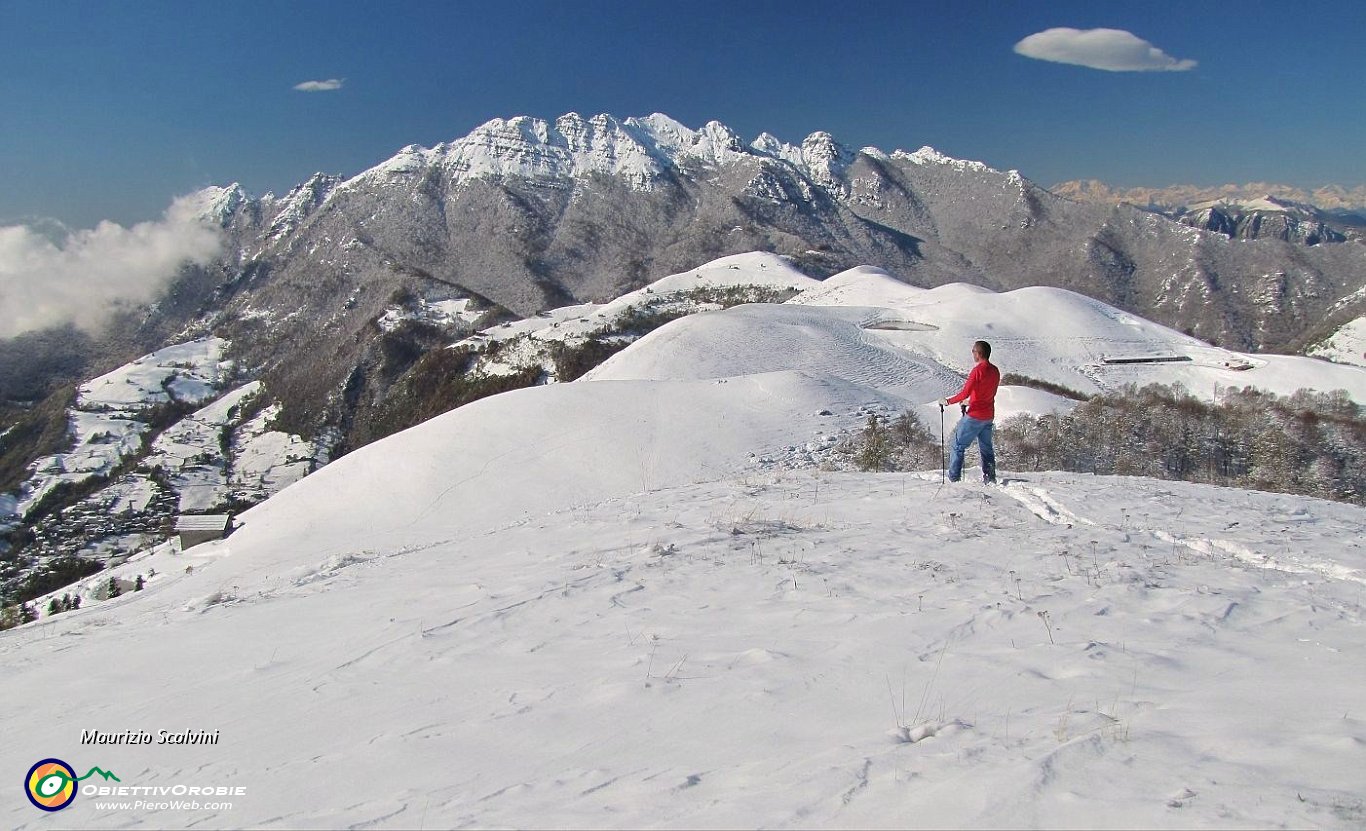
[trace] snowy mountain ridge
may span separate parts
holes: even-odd
[[[272,204],[271,240],[293,228],[284,218],[295,222],[323,202],[334,188],[349,189],[377,182],[393,184],[434,168],[446,172],[456,186],[487,178],[515,177],[546,182],[562,182],[596,174],[615,177],[638,191],[654,191],[667,176],[693,166],[717,167],[738,162],[785,165],[824,188],[839,192],[841,175],[857,155],[949,166],[959,171],[997,172],[980,162],[955,159],[927,146],[913,152],[895,150],[889,154],[873,146],[853,151],[822,130],[814,132],[795,146],[764,132],[747,145],[736,131],[714,120],[695,130],[661,113],[621,120],[604,113],[587,118],[570,112],[552,121],[526,116],[490,120],[459,139],[430,148],[409,144],[390,158],[348,179],[318,174],[283,198],[268,194],[262,198]],[[242,188],[236,185],[204,190],[211,199],[229,193],[232,199],[217,202],[206,214],[218,223],[241,203]],[[307,192],[307,209],[301,210],[300,192]]]
[[[1311,205],[1269,195],[1247,198],[1223,197],[1191,204],[1186,207],[1193,211],[1218,207],[1243,212],[1259,211],[1295,213],[1306,219],[1315,215],[1316,209]]]
[[[429,149],[414,145],[351,180],[358,183],[378,178],[389,179],[436,166],[451,172],[457,185],[481,178],[514,176],[530,179],[566,180],[597,173],[621,178],[633,189],[651,191],[668,174],[690,165],[717,166],[744,160],[785,163],[816,182],[832,187],[843,167],[847,167],[853,153],[824,132],[814,132],[798,146],[785,143],[765,132],[747,145],[733,129],[713,120],[695,131],[661,113],[619,120],[605,113],[586,118],[571,112],[551,122],[526,116],[491,120],[461,139]],[[954,161],[926,147],[906,157],[947,164]]]
[[[523,316],[571,302],[603,302],[665,275],[728,253],[762,249],[800,258],[804,270],[819,276],[864,263],[880,266],[922,286],[957,281],[1007,288],[1046,283],[1077,290],[1164,323],[1245,348],[1281,344],[1318,323],[1324,295],[1359,288],[1366,252],[1321,243],[1345,239],[1322,222],[1295,213],[1211,206],[1167,222],[1134,209],[1091,210],[1052,195],[1013,170],[1002,172],[980,162],[955,159],[927,146],[915,151],[852,150],[820,130],[793,145],[764,132],[749,143],[718,121],[694,130],[663,114],[627,118],[569,113],[551,121],[525,116],[490,120],[463,137],[429,148],[413,145],[350,179],[317,175],[285,196],[242,201],[237,186],[211,193],[212,216],[238,241],[239,268],[299,274],[314,282],[337,270],[356,275],[399,268],[475,292]],[[1270,245],[1271,239],[1323,249],[1309,256]],[[1279,305],[1271,318],[1247,299],[1265,294]],[[1264,293],[1239,294],[1257,275],[1268,275]],[[1260,243],[1254,246],[1222,246],[1230,239]]]

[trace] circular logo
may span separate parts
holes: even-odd
[[[66,762],[50,757],[35,764],[30,769],[25,779],[26,793],[30,802],[41,810],[52,812],[67,807],[75,798],[78,788],[75,772]]]

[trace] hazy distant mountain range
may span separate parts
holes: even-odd
[[[1063,183],[1053,187],[1054,192],[1082,202],[1100,205],[1131,205],[1161,214],[1191,226],[1220,233],[1234,239],[1276,239],[1310,245],[1326,242],[1366,241],[1366,187],[1349,190],[1339,187],[1327,187],[1309,191],[1291,187],[1265,184],[1229,185],[1218,188],[1176,186],[1160,189],[1111,189],[1096,180]]]
[[[1366,213],[1366,186],[1349,188],[1333,185],[1310,189],[1267,183],[1228,184],[1215,187],[1176,185],[1158,188],[1145,187],[1113,188],[1100,181],[1092,179],[1062,182],[1051,187],[1052,192],[1077,201],[1111,204],[1127,203],[1142,207],[1150,206],[1162,209],[1173,209],[1197,203],[1224,200],[1252,200],[1264,197],[1310,205],[1324,211],[1348,213]]]

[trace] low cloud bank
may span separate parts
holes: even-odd
[[[148,302],[158,297],[185,264],[205,264],[221,251],[221,233],[202,219],[200,202],[191,196],[175,200],[160,221],[141,223],[128,228],[107,221],[90,230],[80,230],[54,240],[53,235],[25,225],[0,227],[0,337],[7,338],[29,331],[70,322],[90,331],[99,328],[117,308]]]

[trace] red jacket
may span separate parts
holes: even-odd
[[[1000,381],[1000,370],[985,359],[977,362],[971,370],[961,391],[946,401],[951,404],[970,399],[967,416],[979,420],[990,421],[994,419],[994,401]]]

